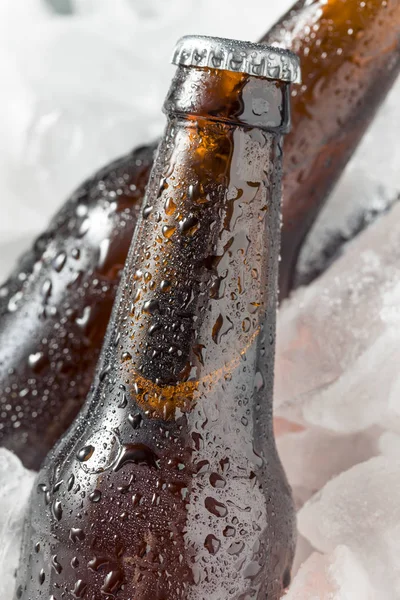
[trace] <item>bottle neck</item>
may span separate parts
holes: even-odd
[[[118,365],[117,377],[147,416],[167,420],[176,418],[178,412],[189,412],[200,396],[210,397],[223,384],[225,392],[243,385],[252,399],[254,385],[272,387],[280,218],[281,137],[277,124],[271,129],[232,124],[233,116],[203,109],[204,117],[182,109],[172,110],[171,96],[165,105],[171,108],[164,137],[159,149],[147,191],[145,205],[126,266],[115,313],[114,340],[109,349],[110,364]],[[276,101],[269,106],[268,115],[279,114],[278,106],[285,106]],[[236,90],[237,103],[244,114],[248,107]],[[276,83],[263,80],[265,88],[276,89]]]
[[[259,78],[241,73],[180,66],[177,70],[169,92],[164,105],[164,112],[168,115],[180,115],[190,119],[199,118],[221,122],[230,123],[234,126],[256,127],[272,133],[286,134],[290,128],[290,87],[286,83]]]

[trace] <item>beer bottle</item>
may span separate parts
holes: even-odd
[[[263,39],[268,43],[289,48],[300,56],[302,67],[302,87],[293,91],[292,104],[293,129],[285,141],[283,221],[280,280],[280,297],[286,297],[294,285],[295,268],[301,246],[317,215],[371,121],[377,109],[395,81],[400,69],[400,0],[300,0]]]
[[[37,469],[47,453],[76,416],[92,382],[95,362],[99,355],[114,300],[120,272],[124,265],[143,198],[143,191],[153,157],[153,148],[142,148],[110,165],[82,186],[78,190],[51,222],[50,227],[36,242],[32,250],[25,255],[10,278],[0,289],[0,444],[17,453],[27,467]]]
[[[112,304],[119,268],[124,262],[151,165],[153,148],[143,147],[102,171],[79,190],[74,200],[68,203],[39,244],[23,262],[0,293],[0,444],[16,452],[28,467],[37,468],[54,442],[70,424],[89,389]],[[282,258],[280,265],[280,285],[282,298],[288,294],[294,279],[295,265],[300,247],[316,215],[398,72],[400,63],[397,37],[400,19],[398,1],[368,0],[335,0],[310,2],[298,2],[263,39],[299,52],[305,74],[304,84],[294,90],[293,128],[286,140],[288,157],[284,162],[284,188]],[[111,237],[113,241],[105,283],[97,265],[100,242]],[[71,255],[67,266],[60,275],[52,266],[66,246],[76,253],[84,246],[89,248],[78,261]],[[41,288],[45,281],[58,291],[47,298],[48,310],[41,311]],[[89,314],[94,317],[89,323],[97,333],[88,337],[81,325]],[[79,233],[82,221],[88,229],[87,234]],[[110,285],[110,291],[106,299],[102,290]],[[20,313],[31,315],[24,323]]]
[[[93,391],[73,427],[47,458],[33,490],[15,597],[20,600],[115,597],[124,600],[255,598],[278,600],[289,581],[294,548],[294,516],[290,491],[276,452],[272,428],[272,394],[280,223],[282,136],[289,128],[290,83],[299,77],[298,60],[291,53],[261,45],[216,38],[189,36],[179,41],[172,60],[178,67],[164,106],[168,121],[151,175],[143,210],[127,261],[98,368]]]

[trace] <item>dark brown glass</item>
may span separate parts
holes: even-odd
[[[280,297],[285,298],[293,287],[296,264],[301,246],[317,215],[369,125],[377,109],[389,91],[400,70],[400,0],[300,0],[262,40],[269,44],[275,44],[293,50],[301,59],[303,85],[292,92],[292,131],[285,141],[282,258],[280,273]]]
[[[50,454],[38,476],[32,496],[15,598],[22,600],[70,596],[97,600],[106,595],[123,600],[153,600],[246,598],[278,600],[289,583],[295,540],[295,521],[290,491],[276,452],[272,426],[272,393],[280,227],[281,139],[288,126],[289,85],[228,71],[179,67],[164,106],[169,121],[152,172],[143,211],[128,258],[99,365],[93,391],[73,427]],[[267,104],[269,113],[258,110]]]
[[[142,148],[106,167],[80,188],[54,218],[45,234],[38,239],[32,249],[21,260],[14,272],[0,289],[0,444],[15,452],[29,468],[38,468],[44,457],[76,416],[93,381],[94,368],[100,352],[120,276],[128,251],[142,202],[144,188],[153,156],[152,148]]]
[[[16,452],[27,466],[37,468],[56,439],[68,428],[89,390],[117,284],[119,268],[123,265],[136,222],[137,214],[151,166],[154,147],[144,147],[106,168],[85,184],[54,220],[49,230],[13,273],[0,295],[0,443]],[[280,281],[281,297],[286,296],[292,286],[299,249],[318,212],[396,76],[400,66],[398,40],[400,18],[398,1],[367,0],[365,4],[359,0],[330,0],[326,3],[308,0],[296,4],[263,39],[297,51],[301,57],[304,84],[293,89],[293,130],[285,141],[287,153],[284,166],[284,213]],[[105,281],[97,266],[101,240],[113,239],[107,261]],[[69,265],[60,272],[53,268],[67,247]],[[44,311],[42,285],[49,280],[54,290],[45,301],[48,308]],[[74,248],[88,248],[77,261],[71,254]],[[92,333],[86,334],[84,323],[89,311],[92,316],[88,326]],[[7,308],[12,297],[19,299],[11,313]],[[90,231],[86,235],[79,233],[83,221]],[[85,216],[75,215],[78,204],[82,213],[88,208]]]

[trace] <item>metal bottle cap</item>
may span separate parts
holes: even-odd
[[[203,67],[240,72],[256,76],[292,83],[301,83],[300,61],[298,57],[290,51],[257,43],[214,37],[190,35],[181,38],[176,45],[171,62],[178,66],[188,66]]]

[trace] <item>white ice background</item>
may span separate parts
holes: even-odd
[[[297,292],[284,304],[279,315],[275,401],[280,427],[278,446],[299,507],[299,544],[295,577],[286,600],[398,600],[400,596],[400,322],[400,207],[396,206],[350,245],[342,257],[314,284]],[[49,218],[78,184],[97,168],[135,146],[151,140],[161,132],[164,121],[160,108],[174,69],[167,63],[176,39],[187,32],[257,40],[290,4],[290,0],[141,0],[51,0],[60,7],[70,5],[74,13],[62,17],[51,10],[49,0],[0,0],[0,279],[4,278],[18,255],[44,227]],[[390,95],[322,215],[301,262],[306,265],[311,253],[317,254],[338,221],[345,230],[360,206],[383,207],[390,203],[400,190],[400,130],[400,82]],[[17,563],[23,512],[33,477],[11,453],[0,449],[0,599],[11,600],[13,593],[13,573]]]

